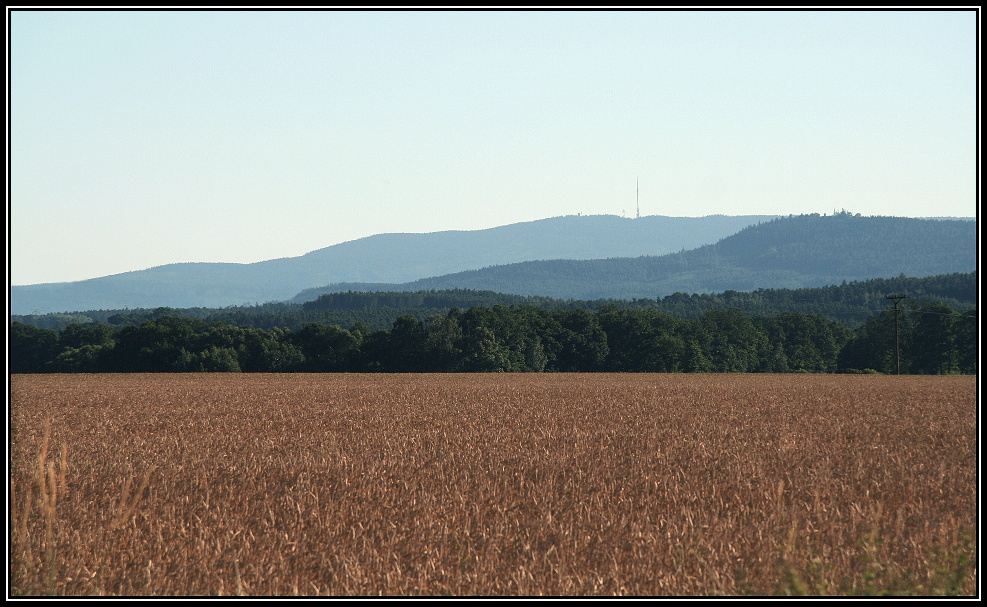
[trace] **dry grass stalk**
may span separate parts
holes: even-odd
[[[136,491],[131,492],[133,476],[127,476],[119,497],[112,522],[110,524],[110,530],[118,528],[130,521],[136,511],[139,502],[149,483],[151,475],[156,466],[151,465],[145,472],[139,486]]]

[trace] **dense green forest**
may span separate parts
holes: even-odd
[[[127,310],[93,310],[62,314],[12,316],[11,321],[59,331],[71,324],[104,323],[117,327],[136,325],[165,316],[178,316],[238,326],[268,330],[276,328],[297,330],[309,322],[349,327],[360,324],[374,330],[390,328],[397,317],[409,315],[423,321],[435,315],[445,315],[453,308],[465,309],[477,306],[527,306],[547,310],[584,310],[596,313],[606,308],[655,311],[684,319],[698,319],[711,310],[733,308],[752,316],[778,315],[783,313],[818,314],[852,328],[859,327],[889,306],[885,294],[902,292],[910,297],[905,303],[913,307],[924,302],[939,302],[959,313],[977,306],[977,285],[976,272],[919,278],[900,276],[896,278],[850,282],[824,287],[793,289],[759,289],[749,292],[727,291],[720,293],[696,294],[676,293],[657,299],[579,301],[461,289],[408,292],[347,292],[326,294],[306,303],[271,303],[262,305],[219,308],[166,308]]]
[[[373,329],[359,322],[345,329],[335,324],[307,323],[296,329],[245,327],[198,318],[164,315],[136,324],[117,326],[100,322],[68,325],[59,332],[14,321],[10,332],[8,364],[12,373],[53,372],[576,372],[875,372],[932,374],[977,373],[977,316],[975,308],[959,313],[943,303],[927,302],[905,306],[897,316],[891,308],[871,317],[857,330],[818,314],[786,313],[754,317],[734,308],[711,309],[697,318],[680,318],[656,310],[622,308],[608,304],[594,312],[584,309],[550,310],[526,305],[457,307],[421,320],[411,315],[398,316],[388,329]]]

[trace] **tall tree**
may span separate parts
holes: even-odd
[[[915,318],[911,339],[911,365],[910,372],[922,374],[950,374],[959,372],[959,358],[956,346],[957,342],[955,324],[958,315],[947,306],[939,303],[929,303],[911,313]]]
[[[11,373],[38,373],[47,371],[46,364],[57,356],[60,350],[59,335],[55,330],[39,328],[18,322],[14,322],[11,326],[8,347],[8,368]]]
[[[304,357],[303,370],[315,372],[336,372],[353,370],[355,359],[358,351],[359,339],[349,331],[335,325],[327,325],[315,323],[307,323],[290,336],[291,342],[301,353]],[[290,352],[286,352],[286,356],[291,356]]]

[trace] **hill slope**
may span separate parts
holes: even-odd
[[[634,298],[659,298],[678,292],[703,293],[732,290],[749,291],[760,288],[801,288],[837,284],[841,282],[906,275],[916,277],[975,271],[977,263],[976,221],[970,220],[939,220],[889,217],[860,217],[844,213],[831,216],[807,215],[786,217],[748,227],[711,245],[668,255],[618,259],[531,261],[462,272],[394,285],[338,284],[305,292],[294,301],[313,299],[324,292],[354,290],[386,290],[409,291],[458,288],[569,299]]]
[[[191,263],[173,264],[82,281],[11,287],[11,314],[31,314],[98,309],[157,307],[219,307],[289,299],[307,287],[350,281],[397,283],[495,265],[542,259],[588,259],[662,254],[712,243],[745,227],[770,219],[774,216],[715,216],[696,218],[653,216],[630,220],[614,216],[566,216],[475,231],[451,231],[422,234],[382,234],[335,245],[300,256],[247,264],[223,263]]]

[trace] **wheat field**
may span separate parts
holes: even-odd
[[[102,374],[10,376],[9,594],[13,596],[497,596],[976,595],[977,482],[976,377],[968,376],[629,374]]]

